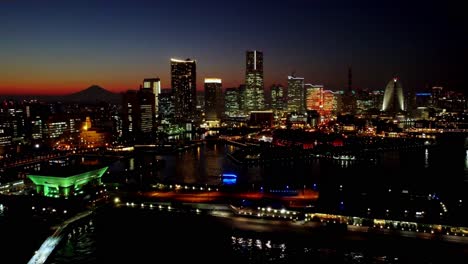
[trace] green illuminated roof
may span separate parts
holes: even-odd
[[[28,174],[28,178],[32,180],[34,184],[55,187],[62,187],[64,188],[74,186],[74,187],[84,185],[92,180],[101,178],[102,176],[108,168],[107,166],[102,168],[97,169],[74,175],[66,177],[62,177],[42,175],[36,175]]]

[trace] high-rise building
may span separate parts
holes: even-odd
[[[224,99],[225,103],[225,115],[228,117],[235,117],[239,116],[240,106],[240,89],[234,88],[227,88],[225,91]]]
[[[147,89],[151,90],[154,95],[155,99],[154,101],[155,103],[156,114],[157,112],[159,100],[158,97],[161,92],[161,85],[160,78],[148,78],[143,80],[143,89]]]
[[[304,111],[304,78],[300,77],[290,76],[288,76],[288,85],[287,108],[288,112],[294,112],[303,113]]]
[[[159,103],[158,116],[162,123],[172,123],[174,119],[174,97],[172,93],[172,90],[168,89],[163,89],[161,94],[159,96]]]
[[[306,109],[309,110],[314,110],[322,114],[321,112],[323,108],[323,90],[324,86],[322,85],[305,84],[304,87],[305,91],[305,95]]]
[[[155,127],[155,106],[154,102],[155,98],[151,90],[147,89],[140,89],[139,91],[131,90],[127,91],[123,96],[123,116],[122,120],[123,126],[123,135],[128,139],[135,140],[142,138],[138,137],[142,135],[151,136],[151,132],[153,132]],[[150,139],[150,136],[145,138]]]
[[[286,110],[286,102],[285,97],[286,93],[285,88],[281,85],[272,85],[270,89],[271,96],[271,109],[275,111],[281,111]]]
[[[208,121],[213,121],[220,120],[222,115],[223,108],[222,91],[222,80],[218,78],[205,78],[204,82],[205,94],[205,119]]]
[[[326,117],[331,115],[335,113],[337,110],[337,97],[335,94],[335,92],[328,90],[324,90],[323,93],[323,104],[322,115]]]
[[[196,109],[196,61],[191,59],[181,60],[175,59],[171,59],[171,83],[174,99],[175,118],[177,122],[182,122],[191,121],[195,117]]]
[[[385,90],[382,111],[386,111],[396,113],[400,111],[404,111],[404,102],[403,89],[401,84],[399,80],[395,77],[388,83]]]
[[[246,51],[246,69],[245,86],[246,84],[244,95],[244,111],[247,112],[261,110],[263,110],[265,106],[264,85],[263,62],[263,53],[259,51],[253,50],[255,51]]]

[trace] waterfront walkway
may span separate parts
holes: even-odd
[[[60,243],[63,237],[66,233],[72,224],[89,216],[92,214],[92,211],[86,211],[81,213],[80,213],[71,218],[64,221],[61,225],[57,226],[54,233],[45,240],[41,246],[35,253],[28,263],[29,264],[44,264],[55,249]]]

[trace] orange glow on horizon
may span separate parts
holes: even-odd
[[[13,86],[9,85],[0,85],[0,95],[65,95],[75,93],[86,89],[94,84],[79,84],[71,85],[49,84],[45,84],[41,85],[35,84],[37,85],[17,85]],[[111,92],[118,93],[123,92],[129,89],[132,89],[134,85],[130,86],[118,85],[103,85],[95,84],[97,85]]]

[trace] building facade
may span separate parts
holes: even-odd
[[[171,59],[171,82],[172,92],[174,96],[174,108],[175,112],[174,115],[176,122],[184,122],[191,121],[194,117],[196,113],[196,61],[191,59],[181,60],[175,59]]]
[[[404,100],[403,89],[401,84],[399,80],[395,77],[388,83],[385,89],[384,98],[383,100],[382,111],[395,113],[400,112],[405,110],[404,105]]]
[[[286,92],[285,88],[281,85],[272,85],[270,89],[271,97],[270,95],[271,101],[271,109],[276,112],[280,111],[284,111],[286,108],[286,102],[285,98]]]
[[[259,51],[256,50],[252,51],[246,51],[246,65],[245,88],[244,94],[243,102],[244,100],[243,110],[247,113],[251,111],[263,110],[265,107],[264,82],[263,65],[263,53]]]
[[[160,107],[158,106],[159,100],[159,95],[161,92],[161,85],[160,78],[147,78],[143,80],[143,89],[147,89],[151,90],[154,95],[155,99],[154,101],[155,107],[155,109],[158,109]],[[157,110],[156,113],[157,115]]]
[[[292,76],[288,76],[288,85],[287,108],[288,112],[292,112],[303,113],[304,111],[304,78],[300,77]]]
[[[237,88],[227,88],[225,91],[224,95],[225,115],[230,118],[239,116],[240,106],[240,90]]]
[[[222,80],[218,78],[205,78],[204,83],[205,95],[204,93],[205,103],[205,117],[206,121],[216,121],[221,119],[223,110],[222,86]]]
[[[323,89],[324,89],[323,85],[304,84],[305,94],[305,98],[306,110],[314,110],[320,113],[322,111],[323,107]]]

